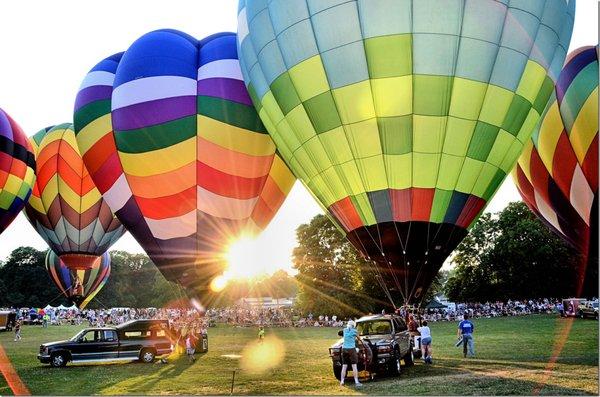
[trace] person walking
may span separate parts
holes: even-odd
[[[342,358],[342,367],[340,381],[340,385],[343,386],[345,382],[345,379],[348,367],[348,363],[351,363],[355,384],[358,387],[362,386],[358,379],[358,371],[357,367],[358,361],[358,355],[357,351],[356,340],[358,337],[358,333],[355,322],[351,320],[349,320],[346,327],[343,331]]]
[[[22,320],[20,319],[18,319],[15,324],[15,328],[14,326],[15,332],[15,336],[14,341],[19,341],[22,339],[21,332],[22,324]]]
[[[463,350],[463,356],[467,357],[468,354],[471,358],[475,356],[473,335],[474,329],[474,325],[469,319],[469,315],[465,312],[464,318],[459,324],[457,333],[459,338],[463,337],[462,338]]]
[[[431,332],[429,327],[427,321],[423,321],[422,326],[417,329],[420,334],[421,338],[421,349],[423,361],[427,364],[432,364],[432,350],[431,345],[432,341]]]

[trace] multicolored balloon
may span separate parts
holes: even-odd
[[[92,269],[96,266],[99,257],[124,234],[125,230],[102,198],[83,163],[77,144],[72,124],[62,124],[40,131],[31,138],[32,146],[37,146],[36,155],[36,170],[37,178],[30,200],[25,208],[26,216],[35,229],[68,268],[76,270]]]
[[[18,125],[10,116],[0,109],[0,234],[8,227],[23,208],[30,196],[35,179],[35,160],[33,151],[27,137]]]
[[[561,73],[554,91],[541,119],[518,162],[513,172],[513,178],[524,201],[534,213],[562,238],[569,242],[588,258],[589,266],[598,266],[598,75],[598,47],[589,46],[580,48],[571,53]]]
[[[546,104],[565,57],[573,26],[575,2],[569,0],[545,1],[454,1],[334,0],[328,1],[240,0],[238,20],[238,38],[241,68],[252,99],[285,161],[358,250],[378,264],[379,275],[401,293],[404,302],[414,302],[421,298],[447,257],[468,232],[515,163]]]
[[[80,309],[84,309],[87,305],[96,295],[106,283],[110,274],[110,255],[105,253],[97,257],[90,268],[80,269],[74,269],[66,266],[64,262],[51,250],[47,252],[46,261],[46,268],[52,280],[67,299],[75,304]]]
[[[243,82],[237,55],[235,33],[221,33],[199,40],[175,30],[158,30],[142,36],[124,53],[107,58],[91,70],[83,82],[76,101],[74,117],[78,143],[91,175],[112,210],[132,234],[167,278],[202,292],[223,270],[223,254],[229,244],[244,234],[256,234],[267,225],[283,202],[296,179],[276,154],[274,145],[256,112]]]

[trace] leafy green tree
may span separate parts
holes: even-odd
[[[309,312],[342,316],[357,315],[374,311],[390,305],[387,301],[380,298],[383,293],[372,271],[372,264],[363,259],[354,248],[337,229],[329,219],[323,215],[317,215],[308,224],[304,224],[298,227],[297,234],[298,245],[293,252],[294,267],[299,271],[296,277],[298,284],[297,306],[305,313]]]
[[[167,281],[146,254],[133,254],[123,251],[111,251],[111,273],[105,286],[89,304],[89,308],[100,307],[161,307],[172,301],[186,297],[185,292],[177,284]]]
[[[37,250],[31,247],[21,247],[14,250],[0,268],[0,306],[5,307],[40,307],[44,306],[50,302],[57,305],[62,303],[66,303],[59,290],[55,287],[47,273],[45,266],[45,260],[46,252]]]
[[[532,214],[523,202],[513,202],[497,215],[484,214],[456,250],[453,260],[456,266],[454,273],[449,279],[445,288],[449,298],[456,301],[484,301],[548,297],[563,297],[575,293],[577,280],[576,267],[581,258],[577,252],[553,233]]]

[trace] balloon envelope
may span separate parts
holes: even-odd
[[[35,158],[30,144],[27,137],[18,125],[10,116],[0,109],[0,234],[6,229],[22,209],[29,198],[35,178]]]
[[[31,138],[33,145],[37,146],[36,155],[37,179],[30,199],[25,209],[27,217],[34,228],[66,265],[74,269],[84,269],[93,267],[98,257],[123,235],[125,230],[102,198],[85,167],[78,149],[72,124],[62,124],[40,131]]]
[[[581,47],[571,53],[560,75],[556,87],[540,121],[513,171],[513,178],[524,201],[534,213],[562,238],[569,242],[588,258],[589,266],[598,266],[598,66],[598,47]]]
[[[444,261],[467,233],[512,168],[547,101],[567,51],[573,25],[574,1],[404,1],[382,0],[334,1],[240,0],[238,22],[239,54],[244,78],[259,113],[287,164],[315,197],[357,249],[379,264],[380,278],[387,280],[408,302],[421,298]]]
[[[204,289],[223,269],[222,256],[228,245],[241,235],[257,233],[267,225],[283,202],[295,179],[276,153],[274,145],[253,106],[242,80],[233,32],[217,34],[199,41],[179,31],[161,30],[142,35],[124,54],[117,54],[99,63],[86,77],[77,96],[74,116],[78,142],[93,179],[115,213],[166,276],[186,286]]]
[[[67,267],[63,261],[52,251],[48,251],[46,258],[46,268],[51,279],[69,301],[74,303],[79,309],[83,309],[94,297],[106,283],[110,274],[110,255],[105,253],[95,259],[92,266],[87,269],[74,269]]]

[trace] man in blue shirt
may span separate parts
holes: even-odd
[[[343,331],[342,358],[342,368],[340,381],[340,385],[344,385],[346,375],[349,361],[352,365],[352,369],[356,386],[362,386],[358,379],[358,371],[357,367],[358,359],[358,355],[356,347],[356,339],[358,336],[358,332],[355,327],[355,322],[351,320],[347,322],[347,327]]]
[[[458,338],[462,337],[463,351],[464,357],[467,357],[467,352],[471,358],[475,356],[474,347],[474,342],[473,338],[474,324],[469,320],[469,316],[466,312],[464,315],[464,320],[461,321],[458,326]]]

